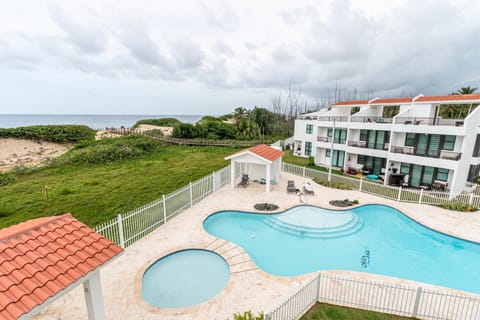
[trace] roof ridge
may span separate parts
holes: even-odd
[[[43,217],[31,220],[26,221],[19,224],[8,227],[0,230],[0,242],[7,242],[12,238],[19,236],[20,234],[24,234],[31,230],[37,229],[43,226],[45,226],[56,221],[62,220],[69,217],[73,218],[70,212],[65,214],[58,216]]]

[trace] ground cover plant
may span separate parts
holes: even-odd
[[[301,320],[400,320],[413,319],[415,318],[404,317],[382,313],[364,310],[331,305],[327,304],[322,304],[318,303],[302,317]]]
[[[358,204],[359,204],[358,200],[354,200],[352,201],[348,199],[343,199],[345,200],[330,200],[329,203],[330,205],[338,207],[345,207],[352,206]]]
[[[118,214],[128,212],[175,190],[189,183],[224,167],[230,163],[223,158],[239,150],[226,147],[194,147],[165,145],[152,139],[153,142],[146,141],[147,137],[137,137],[131,136],[99,142],[82,144],[69,152],[57,163],[21,174],[12,171],[1,176],[2,184],[0,188],[0,228],[38,217],[70,212],[81,221],[92,227],[113,218]],[[137,148],[142,151],[132,151],[135,157],[120,157],[107,151],[110,143],[116,146],[122,145],[126,148]]]
[[[95,131],[87,126],[79,125],[40,125],[36,126],[32,126],[12,128],[0,128],[0,138],[14,138],[34,140],[40,140],[59,143],[75,143],[86,140],[94,140],[95,136]]]
[[[134,124],[133,128],[136,128],[143,124],[150,125],[172,127],[183,122],[175,118],[159,118],[157,119],[143,119],[138,121]]]

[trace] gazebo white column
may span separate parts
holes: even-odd
[[[84,290],[84,294],[86,302],[88,318],[90,320],[105,320],[105,315],[100,277],[100,274],[98,270],[95,270],[83,284]]]
[[[231,182],[230,180],[231,188],[234,189],[235,187],[235,166],[236,162],[232,159],[231,162],[231,166],[230,168],[231,170],[230,178]]]
[[[271,164],[266,164],[266,192],[270,192],[271,175]]]

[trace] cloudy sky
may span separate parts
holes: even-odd
[[[129,1],[107,0],[86,1],[0,0],[0,113],[131,114],[222,114],[230,112],[236,107],[271,106],[272,97],[284,94],[289,85],[311,104],[333,96],[336,86],[348,99],[356,89],[357,97],[447,94],[463,86],[480,87],[480,2],[472,0],[313,0],[261,0],[221,0]]]

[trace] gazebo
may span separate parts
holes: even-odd
[[[225,158],[225,160],[231,160],[231,187],[235,188],[236,183],[235,178],[236,166],[240,165],[240,173],[248,175],[250,179],[260,180],[265,179],[266,192],[270,192],[271,183],[278,180],[280,176],[281,170],[283,151],[277,149],[264,144],[261,144],[238,152]]]
[[[51,303],[77,286],[83,284],[87,309],[88,319],[100,320],[105,319],[103,300],[99,270],[105,264],[111,261],[123,251],[121,247],[100,235],[68,214],[64,215],[34,219],[0,230],[0,318],[5,320],[26,319],[36,314]]]

